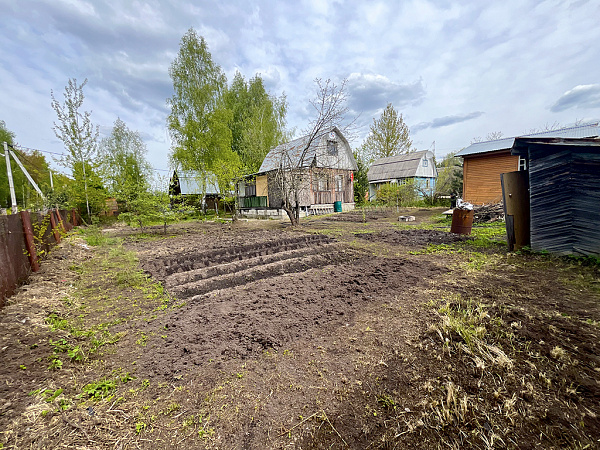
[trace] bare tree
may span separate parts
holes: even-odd
[[[488,141],[492,141],[501,139],[504,135],[502,131],[496,131],[492,132],[488,132],[484,139],[479,136],[473,138],[470,143],[471,144]]]
[[[299,222],[302,199],[307,195],[310,188],[311,167],[312,161],[308,160],[307,155],[312,146],[314,146],[323,135],[335,127],[346,132],[354,122],[347,123],[346,116],[348,112],[346,86],[347,81],[343,80],[339,86],[331,80],[316,79],[317,93],[315,98],[309,102],[314,109],[315,117],[305,130],[305,136],[301,142],[292,141],[296,145],[300,145],[299,149],[292,148],[291,143],[281,145],[275,157],[277,161],[277,168],[272,178],[281,199],[281,206],[287,214],[293,226],[297,226]]]

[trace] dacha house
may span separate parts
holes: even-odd
[[[247,177],[238,184],[240,215],[248,217],[283,218],[285,214],[283,207],[282,187],[278,185],[278,173],[295,171],[294,177],[300,181],[297,190],[302,216],[350,210],[354,208],[353,172],[357,170],[357,165],[347,140],[337,127],[333,127],[309,142],[310,136],[304,136],[278,146],[270,150],[266,156],[258,172]]]
[[[381,187],[387,184],[402,184],[413,183],[419,196],[425,194],[429,196],[433,194],[437,177],[437,171],[434,159],[434,154],[430,151],[417,151],[411,153],[381,158],[375,161],[370,167],[367,175],[369,183],[369,198],[371,201],[376,200],[377,192]]]

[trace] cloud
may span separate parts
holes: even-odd
[[[349,106],[352,110],[358,113],[367,112],[372,112],[383,109],[388,103],[392,103],[397,110],[411,105],[416,105],[422,102],[426,94],[426,92],[421,79],[409,84],[404,84],[393,81],[382,75],[352,73],[348,78]]]
[[[591,84],[589,85],[579,85],[570,90],[566,91],[555,103],[550,109],[553,112],[560,112],[572,108],[600,108],[600,84]]]
[[[430,122],[422,122],[410,128],[411,132],[416,133],[422,130],[429,128],[439,128],[444,127],[463,122],[477,118],[485,113],[481,111],[476,111],[467,114],[446,116],[434,119]]]

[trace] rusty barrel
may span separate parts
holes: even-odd
[[[469,235],[471,234],[471,232],[474,214],[474,210],[468,210],[454,209],[452,217],[452,222],[450,231],[453,233]]]

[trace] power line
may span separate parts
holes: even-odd
[[[67,156],[66,154],[62,153],[60,153],[44,150],[17,145],[19,149],[19,150],[30,151],[30,152],[35,151],[43,153],[46,153],[61,156]],[[150,167],[150,169],[155,171],[170,172],[170,169],[157,169],[159,168]],[[17,149],[16,148],[10,144],[7,145],[11,146],[15,151]]]

